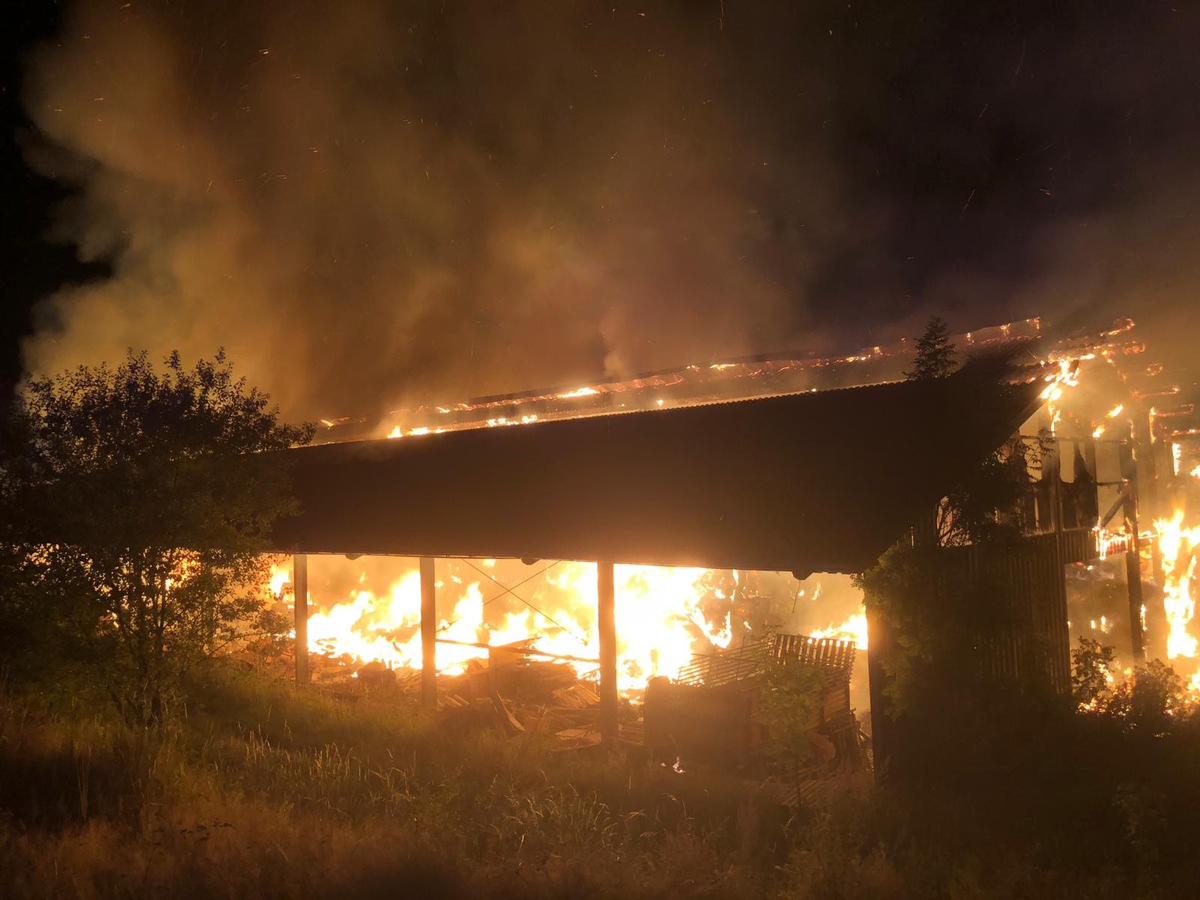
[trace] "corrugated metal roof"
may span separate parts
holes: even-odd
[[[281,455],[290,462],[303,514],[278,524],[274,542],[281,551],[596,560],[627,563],[777,570],[855,572],[868,568],[915,520],[1019,426],[1035,407],[1039,384],[1002,385],[976,365],[952,377],[931,382],[906,382],[663,410],[294,449]]]

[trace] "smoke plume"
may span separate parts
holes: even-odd
[[[450,399],[611,376],[762,349],[802,325],[805,269],[818,252],[818,228],[774,228],[763,204],[782,200],[796,218],[813,224],[835,208],[834,178],[814,147],[792,147],[787,165],[759,124],[743,115],[719,50],[718,10],[696,23],[593,4],[490,4],[280,3],[77,3],[58,42],[37,54],[28,83],[28,105],[45,139],[33,153],[40,169],[79,183],[79,199],[61,218],[62,237],[77,243],[84,258],[113,260],[112,279],[63,291],[41,309],[41,332],[26,346],[26,362],[38,372],[120,356],[128,346],[202,356],[224,345],[237,366],[295,416],[371,413],[394,403]]]
[[[1071,321],[1130,315],[1182,346],[1175,324],[1200,286],[1194,145],[1199,138],[1197,17],[1180,8],[1081,10],[1048,17],[1043,4],[982,5],[905,0],[869,8],[825,0],[810,3],[428,2],[277,0],[195,2],[78,0],[68,9],[60,37],[31,58],[25,102],[37,129],[28,157],[43,172],[78,186],[75,202],[60,212],[58,237],[113,268],[112,278],[63,290],[43,303],[24,360],[36,372],[119,357],[127,347],[207,356],[223,345],[240,370],[280,401],[287,417],[374,414],[399,405],[590,381],[721,357],[786,349],[852,349],[916,333],[932,311],[960,330],[1031,315]]]

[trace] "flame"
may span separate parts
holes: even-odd
[[[1183,510],[1177,510],[1171,520],[1159,520],[1155,525],[1165,578],[1164,587],[1164,607],[1169,628],[1167,643],[1168,660],[1197,657],[1198,640],[1188,631],[1195,614],[1195,603],[1191,592],[1197,564],[1197,551],[1200,547],[1200,526],[1188,528],[1183,526],[1184,516]]]
[[[1046,376],[1044,380],[1048,383],[1040,395],[1041,399],[1053,402],[1061,397],[1065,387],[1074,387],[1078,385],[1079,360],[1089,358],[1085,356],[1075,359],[1062,358],[1058,361],[1059,371]]]
[[[859,650],[866,650],[868,645],[867,622],[865,611],[851,615],[845,622],[838,625],[832,624],[826,628],[812,631],[809,636],[815,638],[834,638],[840,640],[851,640],[855,642]]]
[[[540,653],[574,657],[570,662],[582,676],[594,672],[599,654],[596,614],[597,589],[595,564],[567,562],[551,565],[542,584],[532,591],[528,604],[493,615],[485,614],[484,588],[496,588],[483,570],[496,568],[496,560],[477,561],[481,569],[467,568],[466,561],[439,561],[450,574],[436,583],[439,602],[437,665],[439,672],[453,675],[464,670],[469,660],[487,658],[488,648],[530,640]],[[726,648],[733,640],[735,625],[722,573],[707,569],[619,565],[614,567],[615,607],[618,649],[618,689],[626,693],[643,689],[648,679],[659,674],[672,677],[691,662],[696,649]],[[343,657],[358,663],[377,660],[392,668],[419,668],[422,664],[420,574],[414,566],[402,574],[380,595],[367,588],[365,571],[343,598],[331,604],[317,601],[308,621],[309,651],[334,659]],[[271,592],[282,599],[291,581],[286,567],[274,566],[270,581]],[[464,568],[480,577],[463,579]],[[725,608],[710,618],[710,607]]]
[[[268,586],[271,594],[277,597],[281,596],[291,581],[291,577],[290,572],[286,566],[278,564],[274,564],[271,568],[271,573]]]
[[[1065,389],[1078,386],[1080,361],[1095,357],[1092,355],[1085,355],[1074,359],[1066,358],[1058,360],[1058,371],[1052,373],[1044,378],[1048,385],[1040,392],[1039,398],[1047,402],[1047,410],[1050,415],[1050,433],[1055,435],[1057,427],[1061,420],[1061,410],[1056,406],[1056,402],[1064,395]]]
[[[1102,421],[1095,428],[1092,433],[1092,438],[1096,440],[1100,439],[1107,427],[1107,423]],[[1122,413],[1124,409],[1124,404],[1118,404],[1106,414],[1106,419],[1114,419]]]
[[[598,670],[599,647],[596,620],[597,585],[595,564],[567,561],[549,564],[544,573],[532,572],[514,561],[478,560],[438,560],[438,672],[460,674],[473,659],[485,660],[491,648],[522,642],[550,658],[561,657],[583,678]],[[735,611],[734,595],[741,573],[697,568],[620,565],[614,567],[615,611],[618,651],[618,689],[627,696],[636,695],[654,675],[674,677],[700,653],[709,654],[726,647],[752,629]],[[420,574],[415,560],[404,560],[381,581],[389,587],[373,591],[367,566],[331,557],[310,558],[309,651],[344,667],[378,660],[392,669],[419,669],[422,663]],[[867,648],[867,619],[861,605],[843,622],[809,632],[811,636],[855,641],[860,649]],[[276,564],[271,571],[270,590],[282,600],[291,592],[289,566]],[[818,585],[813,600],[822,594]]]
[[[446,429],[441,427],[433,428],[425,426],[413,428],[407,431],[403,431],[398,424],[391,429],[386,436],[389,439],[393,439],[411,436],[419,436],[431,434],[442,434]]]
[[[1121,531],[1111,531],[1107,529],[1102,529],[1097,526],[1093,530],[1097,537],[1098,558],[1102,560],[1106,559],[1111,555],[1129,552],[1132,546],[1132,534],[1123,526]]]
[[[419,436],[444,433],[449,429],[442,427],[418,426],[405,431],[398,425],[395,425],[385,436],[389,439],[393,439],[412,436]],[[535,414],[527,414],[519,417],[494,417],[486,420],[486,426],[490,427],[533,424],[539,417]],[[448,413],[448,409],[439,407],[439,412]]]

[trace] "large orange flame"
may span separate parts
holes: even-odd
[[[1169,630],[1167,638],[1167,655],[1169,660],[1193,659],[1197,656],[1198,640],[1188,631],[1195,616],[1195,602],[1192,595],[1192,584],[1195,577],[1197,562],[1197,551],[1200,547],[1200,526],[1188,528],[1184,526],[1184,512],[1178,509],[1171,520],[1160,520],[1155,523],[1164,574],[1164,606]]]
[[[599,652],[596,618],[597,585],[595,564],[563,561],[549,565],[522,605],[511,601],[509,609],[492,614],[484,592],[503,594],[495,560],[449,560],[439,563],[438,671],[450,674],[461,672],[470,660],[486,658],[489,648],[528,640],[542,654],[565,657],[581,676],[596,671]],[[736,634],[749,635],[751,624],[736,618],[730,595],[740,574],[707,569],[620,565],[614,567],[619,689],[628,694],[644,689],[649,678],[659,675],[673,677],[693,660],[695,652],[712,653],[729,646]],[[315,610],[308,619],[309,652],[360,663],[377,661],[395,669],[415,669],[422,666],[420,574],[413,561],[407,561],[405,570],[378,594],[368,586],[366,571],[333,602],[309,592]],[[845,622],[814,631],[812,636],[854,639],[862,649],[866,646],[866,616],[858,611]],[[290,574],[286,565],[273,568],[271,590],[280,597],[289,591]],[[478,577],[464,579],[464,571]]]

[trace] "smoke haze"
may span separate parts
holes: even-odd
[[[129,346],[207,355],[223,344],[240,368],[293,413],[332,415],[410,398],[439,399],[631,373],[701,356],[750,353],[800,325],[805,258],[817,252],[804,232],[768,238],[755,200],[782,196],[809,221],[825,216],[836,203],[829,172],[814,159],[804,179],[775,177],[779,156],[738,112],[709,44],[635,14],[573,4],[473,5],[460,13],[379,2],[266,4],[79,4],[61,42],[37,55],[29,102],[50,145],[37,150],[40,167],[77,179],[84,191],[61,225],[85,257],[115,260],[113,279],[61,293],[43,310],[47,328],[27,345],[27,360],[36,371],[119,356]]]
[[[26,104],[38,131],[27,154],[40,171],[78,185],[77,198],[60,212],[58,238],[75,243],[84,259],[111,260],[112,278],[63,290],[41,304],[25,361],[37,373],[121,357],[126,347],[208,356],[223,345],[239,369],[278,401],[289,418],[375,413],[399,405],[616,377],[689,362],[788,348],[853,347],[915,330],[931,310],[964,328],[1028,315],[1133,314],[1143,302],[1170,318],[1197,284],[1196,178],[1185,149],[1197,103],[1177,86],[1196,82],[1195,22],[1162,12],[1129,19],[1034,23],[1027,9],[974,18],[950,4],[903,5],[865,15],[844,4],[703,4],[287,2],[122,3],[84,0],[70,7],[59,39],[35,52],[26,76]]]

